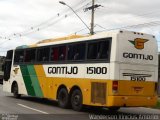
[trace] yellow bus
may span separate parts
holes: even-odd
[[[21,46],[13,50],[9,50],[7,53],[4,70],[3,90],[9,92],[13,93],[14,96],[18,98],[22,95],[26,95],[57,100],[60,107],[65,108],[71,106],[74,110],[79,111],[83,108],[84,105],[93,106],[106,107],[112,110],[117,110],[122,107],[154,106],[157,101],[158,61],[158,49],[155,36],[136,32],[120,30],[115,30],[117,31],[104,32],[89,36],[84,37],[80,36],[74,36],[48,40],[43,41],[31,46]]]

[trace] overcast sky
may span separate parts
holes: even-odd
[[[68,35],[73,34],[77,31],[77,34],[85,34],[89,33],[85,26],[71,10],[66,6],[59,4],[59,0],[0,0],[0,55],[5,55],[6,51],[20,45],[28,44],[32,44],[44,39],[59,37]],[[143,32],[156,35],[157,41],[160,41],[160,34],[159,30],[160,26],[159,27],[160,21],[160,0],[95,0],[95,3],[101,5],[95,12],[95,31],[100,31],[134,25],[147,23],[151,23],[140,27],[125,28],[129,30]],[[91,0],[62,0],[66,3],[71,6],[90,28],[90,21],[91,11],[84,12],[84,8],[91,6]]]

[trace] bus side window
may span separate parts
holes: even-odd
[[[99,50],[100,54],[99,59],[108,59],[109,57],[109,53],[108,55],[109,51],[109,41],[104,41],[100,42],[99,46],[100,44],[100,49]]]
[[[109,57],[109,48],[110,42],[106,40],[103,40],[101,41],[88,43],[87,60],[88,59],[99,60],[104,59],[108,59]]]
[[[53,61],[57,61],[58,59],[58,47],[52,47],[51,50],[51,59],[49,60]]]
[[[74,59],[77,60],[84,60],[85,56],[85,52],[86,44],[84,43],[80,43],[82,44],[78,44],[76,48],[76,52],[74,56]]]
[[[85,56],[85,43],[81,43],[77,44],[69,45],[68,50],[68,60],[84,60]]]
[[[53,48],[51,48],[50,57],[50,61],[53,61]]]
[[[25,51],[25,60],[23,61],[28,62],[35,62],[36,50],[37,49],[29,49]]]
[[[14,59],[14,63],[22,63],[24,60],[24,50],[16,50],[15,53]]]
[[[98,55],[97,51],[98,47],[97,42],[93,42],[95,43],[88,43],[88,50],[87,55],[87,59],[96,59],[97,57],[97,53]]]
[[[66,46],[60,46],[59,49],[59,60],[65,60],[66,54]]]
[[[71,45],[68,46],[68,52],[67,50],[68,54],[68,58],[66,59],[71,60],[72,60],[73,56],[72,58],[73,55],[72,54],[74,50],[73,46]]]
[[[109,41],[101,41],[100,43],[99,41],[98,48],[97,59],[106,59],[110,56],[108,54],[109,52]]]
[[[37,52],[37,61],[42,62],[50,61],[49,60],[49,54],[50,48],[41,48],[43,49],[38,49]]]

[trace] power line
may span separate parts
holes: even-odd
[[[35,28],[37,27],[32,27],[34,28],[27,30],[29,31],[25,31],[20,33],[12,34],[13,38],[25,36],[33,33],[44,29],[49,27],[61,21],[62,20],[64,20],[64,14],[63,14],[59,16],[62,16],[60,17],[58,16],[59,17],[54,18],[54,22],[51,18],[49,19],[48,20],[48,21],[43,22],[40,24],[38,25],[40,26],[36,25],[39,27]],[[102,28],[107,31],[107,30],[111,30],[124,28],[128,27],[133,28],[131,27],[136,27],[135,25],[131,26],[126,26],[118,28],[106,29],[107,28],[100,26],[102,25],[97,24],[99,25],[96,25]],[[141,26],[138,24],[137,28],[139,25],[139,27],[145,27],[149,26],[147,27],[151,26],[160,25],[157,23],[152,23],[149,25],[150,24],[143,25],[141,23]],[[81,7],[76,10],[77,11],[81,10],[81,8],[82,8],[86,5],[90,4],[92,2],[88,2],[88,3]],[[151,12],[145,14],[141,14],[141,16],[143,15],[147,15],[153,13]],[[70,12],[67,16],[69,16],[74,13]],[[6,39],[10,39],[10,37],[6,38],[5,36]],[[86,0],[82,1],[84,2],[88,1]],[[3,45],[5,43],[4,41]],[[5,40],[8,41],[10,40]],[[56,16],[58,15],[54,15]],[[43,23],[43,27],[42,25]]]
[[[69,11],[70,13],[70,9],[67,8],[67,10],[63,10],[62,12],[58,13],[54,16],[43,22],[38,25],[34,26],[33,27],[33,28],[41,26],[51,21],[56,17],[58,16],[58,17],[62,15],[60,14],[67,13]],[[87,1],[88,0],[84,0],[79,2],[73,6],[72,5],[73,9],[76,5],[76,7],[83,4],[83,3]]]
[[[102,25],[97,24],[96,23],[94,27],[98,26],[99,27],[105,30],[97,31],[95,32],[99,32],[108,31],[114,30],[128,28],[139,28],[148,27],[146,28],[158,26],[160,25],[160,21],[153,21],[151,22],[138,24],[126,26],[116,28],[112,28],[108,29],[104,27],[100,26]],[[82,29],[73,33],[72,34],[80,32],[85,30],[86,29]],[[87,32],[86,34],[88,34]]]
[[[116,28],[112,28],[108,29],[105,28],[105,30],[99,31],[96,32],[108,31],[120,29],[127,28],[138,28],[139,26],[139,28],[152,26],[156,26],[160,25],[160,21],[151,21],[153,22],[144,23],[132,25],[125,26]]]
[[[11,34],[15,36],[13,37],[19,37],[33,33],[37,31],[39,31],[53,25],[57,23],[58,23],[59,20],[55,20],[55,21],[48,24],[48,22],[52,20],[52,18],[56,18],[54,17],[56,16],[52,17],[46,21],[41,23],[42,24],[40,24],[36,26],[38,28],[32,27],[30,27],[32,28],[28,30],[20,33],[15,34]],[[11,36],[7,37],[10,39]],[[92,3],[90,2],[88,3],[86,4],[88,4]],[[153,13],[151,12],[149,13],[147,14],[149,14]],[[46,25],[44,26],[40,27],[42,26],[40,25]],[[85,2],[86,2],[86,0],[82,1]],[[79,10],[78,8],[77,12]],[[60,22],[62,20],[61,18]],[[84,7],[83,5],[82,7]],[[146,13],[145,15],[147,15]],[[143,13],[143,15],[144,15],[144,14]],[[68,16],[69,16],[69,15],[68,14]]]
[[[106,28],[98,24],[95,25],[98,26],[103,29],[106,30],[108,30]]]
[[[37,25],[33,26],[28,29],[24,31],[19,33],[15,33],[8,36],[7,38],[15,37],[13,38],[24,36],[22,35],[27,35],[37,31],[39,31],[50,26],[55,24],[56,23],[58,22],[56,21],[61,21],[56,19],[62,19],[63,21],[62,17],[63,18],[65,14],[63,13],[67,13],[69,11],[68,15],[66,16],[72,15],[70,14],[74,14],[68,9],[63,11],[61,13],[57,13],[57,14],[45,21]],[[88,1],[86,0],[82,0],[84,1],[81,1],[73,6],[77,6],[76,7],[80,5],[81,5],[86,2]],[[86,5],[85,3],[85,5],[77,9],[76,11],[78,11],[83,7]],[[92,2],[88,2],[87,4],[91,3]]]
[[[133,25],[127,26],[116,28],[107,29],[98,24],[95,24],[98,26],[106,30],[98,31],[97,32],[107,31],[119,29],[128,28],[135,28],[140,27],[138,28],[144,27],[155,26],[160,25],[160,21],[154,21],[152,22],[144,23]],[[2,41],[1,45],[8,41],[10,40],[8,40],[3,42]],[[86,29],[81,29],[81,30],[76,32],[76,33],[81,31]],[[23,34],[25,35],[27,35],[33,32],[29,32],[30,33]],[[57,20],[55,23],[58,22]],[[32,31],[34,32],[36,31]]]
[[[61,21],[61,20],[65,20],[64,19],[65,14],[62,14],[60,18],[56,18],[58,17],[54,18],[54,21],[50,23],[49,22],[51,21],[48,21],[52,19],[51,18],[47,21],[45,22],[47,23],[44,22],[38,25],[40,26],[37,28],[34,27],[34,30],[32,26],[31,29],[29,29],[20,33],[16,33],[9,35],[11,36],[5,37],[5,39],[9,39],[1,43],[3,44],[9,41],[10,40],[12,39],[10,38],[15,38],[25,36],[36,32],[49,27]],[[81,10],[82,8],[86,6],[86,4],[84,5],[79,8],[75,10],[76,12]],[[74,13],[70,12],[66,15],[69,16],[73,14]],[[84,2],[88,1],[86,0],[82,1]],[[86,3],[88,4],[92,3],[90,2]],[[42,25],[43,23],[43,27]]]
[[[160,14],[159,10],[160,10],[160,9],[157,9],[158,10],[154,10],[146,13],[135,14],[133,13],[134,16],[133,17],[131,16],[132,17],[128,17],[125,19],[133,18],[134,17],[135,18],[136,17],[147,18],[144,16],[153,15],[156,13],[157,15],[157,13]],[[105,13],[105,14],[107,13],[103,11],[107,11],[102,9],[107,9],[107,10],[111,8],[106,8],[104,5],[103,8],[98,10],[97,12]],[[125,16],[121,16],[123,17],[121,18],[120,19],[124,18],[126,17]],[[117,16],[117,19],[119,19],[119,18]],[[153,19],[152,17],[151,19]],[[156,17],[156,16],[155,15],[155,17]]]

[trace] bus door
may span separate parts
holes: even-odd
[[[7,54],[4,66],[4,80],[7,81],[10,79],[10,75],[12,62],[13,52],[13,50],[9,50],[7,53]]]

